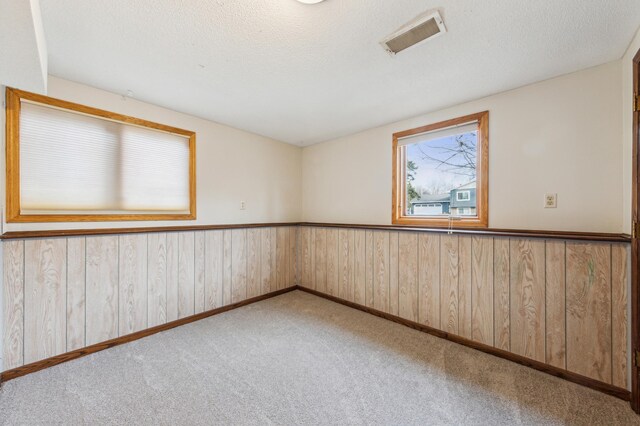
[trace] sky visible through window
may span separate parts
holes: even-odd
[[[450,192],[462,187],[473,190],[472,199],[472,205],[459,206],[461,207],[474,208],[471,212],[475,215],[475,194],[477,143],[477,132],[469,132],[462,134],[435,139],[424,142],[407,145],[406,150],[407,165],[407,206],[409,214],[447,215],[456,213],[455,208],[449,211],[449,206],[438,211],[432,208],[428,210],[412,210],[410,203],[421,200],[432,201],[435,195],[454,195]],[[466,210],[462,210],[462,214],[467,214]]]

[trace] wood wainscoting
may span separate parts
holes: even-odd
[[[299,286],[331,299],[477,349],[479,349],[629,400],[630,336],[629,328],[630,247],[627,235],[557,233],[537,231],[455,231],[349,225],[291,223],[217,226],[209,228],[136,229],[112,235],[111,230],[88,230],[84,236],[73,230],[3,235],[3,375],[5,380],[268,297]]]
[[[19,371],[20,367],[53,358],[53,364],[67,360],[66,353],[82,354],[85,348],[101,349],[129,340],[126,336],[140,337],[164,329],[163,325],[177,326],[184,319],[198,319],[228,306],[239,306],[244,302],[296,286],[296,252],[298,228],[294,226],[277,226],[194,231],[135,233],[119,235],[13,239],[3,241],[4,274],[3,317],[4,325],[2,371]]]
[[[299,286],[333,297],[412,324],[418,324],[460,343],[475,342],[480,349],[495,348],[496,355],[515,354],[514,359],[542,370],[557,372],[561,376],[591,386],[628,399],[630,359],[629,355],[628,294],[630,283],[629,243],[548,239],[536,237],[512,237],[387,230],[338,227],[302,226],[299,231]]]

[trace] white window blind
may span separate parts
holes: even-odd
[[[24,101],[21,105],[20,124],[20,192],[21,214],[140,214],[144,213],[177,214],[189,213],[190,207],[190,154],[188,137],[114,121]]]
[[[411,144],[417,144],[427,142],[433,140],[475,132],[478,130],[478,122],[472,122],[464,124],[449,127],[406,137],[398,140],[398,146],[405,146]]]

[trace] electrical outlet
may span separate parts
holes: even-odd
[[[547,208],[556,208],[557,206],[557,194],[555,193],[547,193],[546,195],[545,193],[545,198],[544,207]]]
[[[245,201],[241,201],[240,204],[240,210],[244,210],[246,209],[246,205]]]

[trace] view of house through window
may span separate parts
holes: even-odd
[[[449,129],[445,132],[438,131],[412,137],[412,143],[406,144],[406,216],[476,216],[476,191],[477,145],[478,137],[477,124],[472,127],[466,126]]]
[[[399,132],[393,134],[393,171],[394,183],[392,197],[392,223],[396,224],[445,227],[468,227],[483,228],[488,226],[488,112],[485,111]]]

